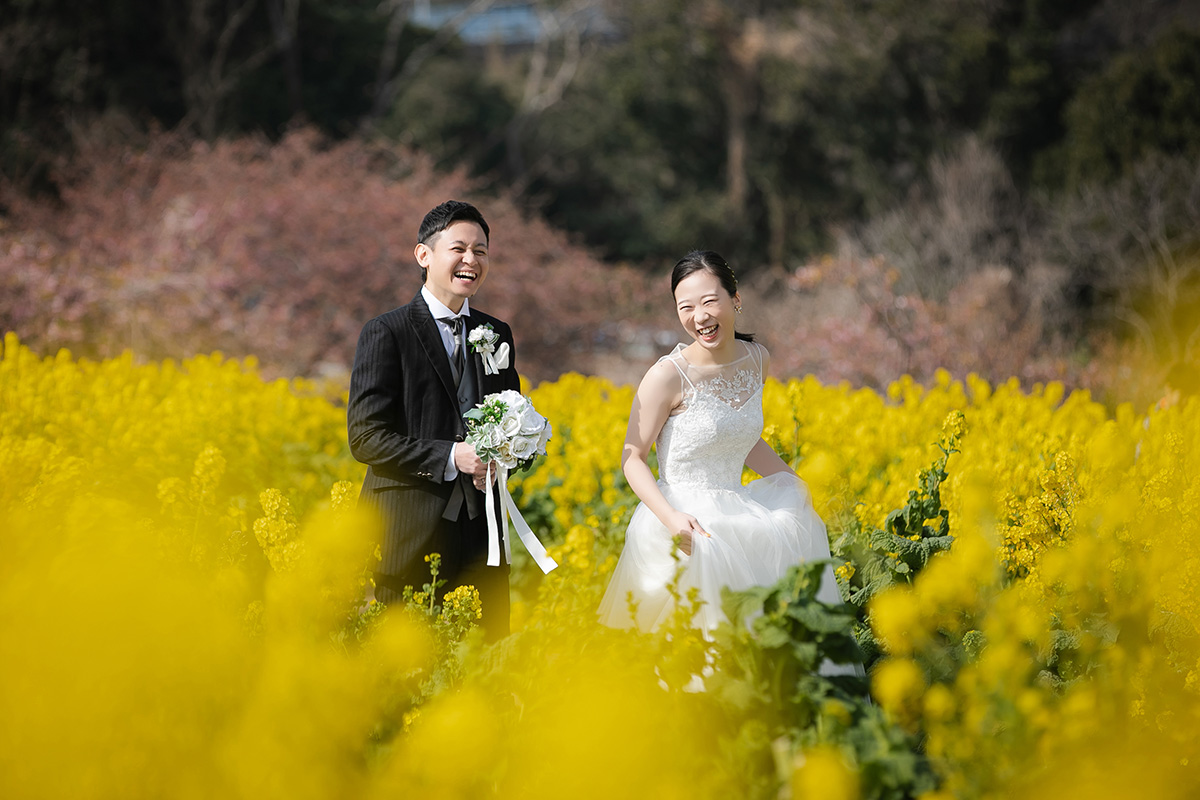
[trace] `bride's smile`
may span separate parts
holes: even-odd
[[[675,295],[679,319],[686,332],[715,363],[724,363],[732,358],[734,338],[734,319],[741,300],[736,293],[731,296],[723,286],[717,276],[707,271],[697,271],[680,281],[676,288]]]

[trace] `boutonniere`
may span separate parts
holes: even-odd
[[[509,345],[505,343],[499,343],[499,336],[489,322],[472,329],[468,335],[469,346],[477,353],[481,354],[484,365],[485,374],[493,375],[509,366]]]

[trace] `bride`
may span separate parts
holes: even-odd
[[[598,612],[605,625],[653,630],[671,614],[673,605],[669,584],[675,579],[677,559],[671,553],[677,536],[683,570],[677,589],[682,598],[695,586],[702,602],[692,624],[707,634],[725,618],[721,610],[721,587],[737,590],[776,583],[794,563],[830,557],[825,525],[814,510],[808,488],[761,437],[763,421],[761,394],[770,354],[750,336],[735,332],[735,317],[742,310],[734,273],[721,256],[711,251],[692,251],[674,266],[671,282],[679,319],[692,343],[678,346],[649,369],[637,390],[631,411],[621,464],[629,484],[641,501],[628,526],[624,548]],[[825,568],[818,599],[830,603],[841,602],[831,568]],[[651,445],[656,443],[660,476],[656,481],[648,460]],[[763,477],[742,486],[743,464]]]

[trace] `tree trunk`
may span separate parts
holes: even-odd
[[[726,151],[726,201],[729,213],[737,220],[745,219],[748,190],[748,181],[746,171],[747,149],[747,132],[749,112],[749,104],[742,89],[744,84],[730,77],[725,82],[728,87],[726,94],[727,126]]]
[[[293,120],[301,119],[305,116],[303,102],[301,64],[298,42],[298,28],[299,0],[268,0],[267,6],[277,47],[283,55],[283,67],[290,115]]]

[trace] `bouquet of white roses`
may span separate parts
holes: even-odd
[[[481,460],[494,462],[509,471],[517,467],[528,468],[536,455],[545,455],[547,444],[552,434],[551,424],[536,411],[528,399],[516,391],[508,390],[488,395],[483,402],[465,413],[468,431],[466,442],[474,447]]]
[[[507,563],[512,563],[508,537],[508,519],[511,519],[520,539],[544,573],[557,566],[521,515],[507,488],[508,471],[517,467],[528,467],[536,455],[544,455],[552,433],[550,422],[536,411],[528,399],[516,391],[508,390],[486,396],[483,402],[464,414],[468,432],[465,442],[473,446],[479,458],[488,463],[486,510],[489,534],[488,566],[497,566],[500,562],[499,554],[502,541]],[[496,485],[500,496],[500,520],[496,519],[492,477],[493,466],[497,471]]]

